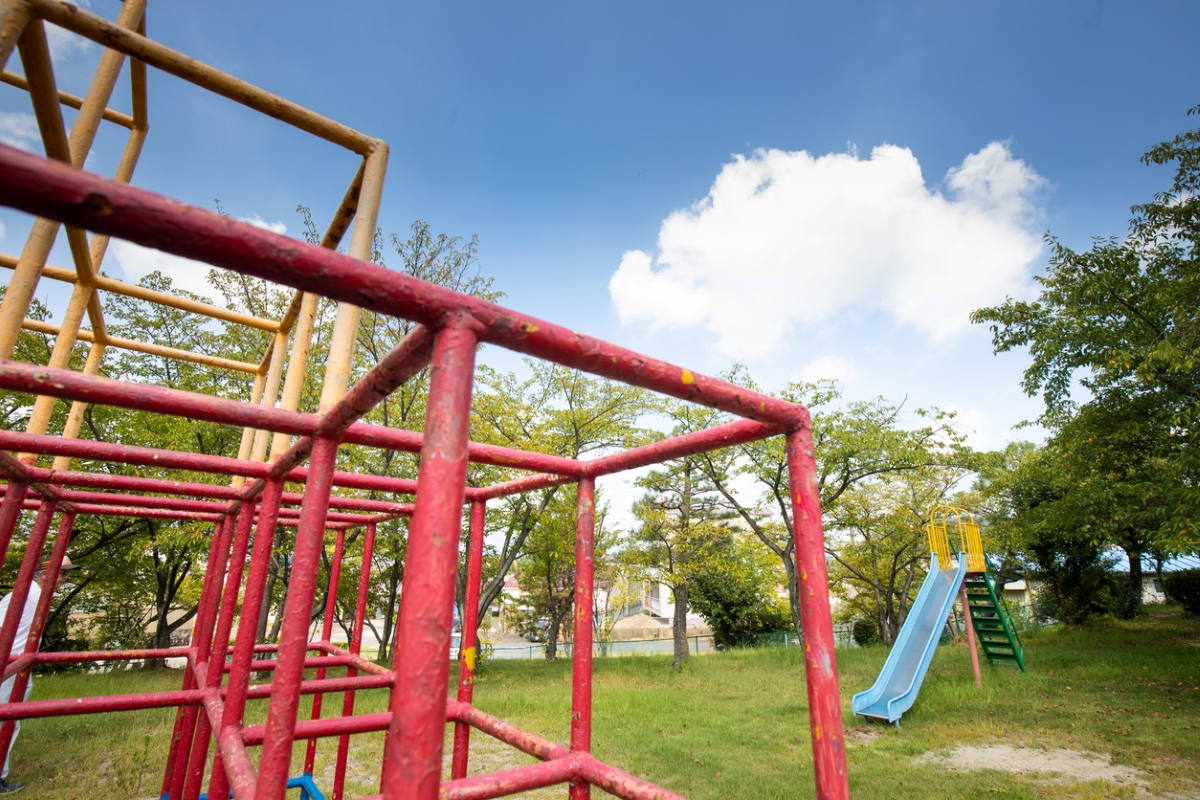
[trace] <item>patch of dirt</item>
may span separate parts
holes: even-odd
[[[916,758],[916,762],[934,765],[952,771],[974,771],[988,769],[1030,775],[1042,782],[1051,783],[1086,782],[1098,780],[1133,786],[1143,791],[1148,784],[1144,773],[1133,768],[1110,763],[1104,756],[1065,749],[1024,748],[1007,745],[986,745],[982,746],[959,746],[946,755],[927,753]]]
[[[874,741],[882,735],[881,731],[863,727],[859,727],[845,733],[845,738],[864,746],[870,745]]]

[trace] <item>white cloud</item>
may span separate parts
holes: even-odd
[[[286,224],[281,221],[277,221],[272,223],[266,221],[256,214],[246,217],[238,217],[239,221],[245,222],[255,226],[281,235],[285,235],[288,229]]]
[[[945,175],[946,194],[926,185],[919,162],[909,149],[881,144],[864,160],[855,152],[814,157],[804,151],[759,150],[749,157],[739,156],[722,168],[707,197],[688,209],[674,212],[661,224],[657,257],[638,250],[626,252],[608,287],[622,323],[645,322],[653,328],[702,325],[717,336],[718,348],[728,356],[754,356],[770,350],[796,325],[830,322],[852,310],[881,311],[939,341],[966,328],[970,310],[1025,291],[1032,264],[1043,248],[1033,226],[1039,210],[1035,202],[1046,181],[1000,142],[992,142]]]
[[[217,292],[207,278],[209,272],[213,267],[205,263],[176,256],[114,238],[111,243],[110,250],[123,271],[125,280],[135,283],[150,272],[158,271],[172,280],[174,286],[209,298],[217,297]],[[268,223],[256,214],[238,219],[257,227],[283,235],[287,232],[287,225],[280,221]]]
[[[853,377],[856,373],[854,365],[846,359],[839,356],[822,356],[815,359],[803,368],[799,380],[807,382],[816,382],[822,380],[835,380],[843,382]]]
[[[152,271],[157,271],[171,279],[175,288],[183,289],[212,299],[217,292],[207,279],[208,271],[214,268],[205,263],[183,258],[114,238],[108,248],[123,271],[125,280],[134,284]]]
[[[6,229],[4,224],[2,220],[0,220],[0,240],[5,239],[6,237]]]
[[[85,53],[94,47],[95,43],[90,40],[50,23],[46,23],[45,28],[48,45],[52,58],[56,60],[66,58],[76,53]],[[86,7],[87,3],[79,3]]]
[[[41,148],[40,135],[35,116],[26,112],[0,112],[0,142],[31,152],[39,152]]]

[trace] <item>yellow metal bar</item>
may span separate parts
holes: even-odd
[[[74,401],[63,429],[62,438],[73,439],[77,438],[88,403],[84,401]],[[103,342],[93,342],[83,369],[83,374],[94,375],[98,373],[106,346]],[[52,469],[58,471],[69,470],[72,459],[68,456],[57,456],[53,462]]]
[[[103,111],[102,118],[107,121],[129,128],[134,128],[134,118],[130,116],[107,108]],[[3,70],[0,74],[0,82],[28,91],[28,83],[22,75]],[[61,104],[75,109],[81,109],[84,99],[76,95],[59,90],[58,95]]]
[[[259,365],[237,361],[179,349],[135,341],[118,337],[109,337],[104,341],[108,345],[132,351],[169,358],[176,360],[200,364],[252,374],[257,374]],[[59,326],[38,320],[27,319],[23,321],[22,327],[27,330],[57,335],[60,331]],[[94,332],[80,328],[77,339],[91,343],[95,340]]]

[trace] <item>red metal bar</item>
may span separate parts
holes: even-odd
[[[30,476],[38,482],[46,484],[125,491],[147,492],[178,496],[207,497],[219,500],[234,501],[242,499],[242,491],[228,486],[202,483],[167,480],[134,476],[41,469],[30,469]]]
[[[251,502],[242,503],[237,513],[236,525],[220,608],[207,668],[206,689],[218,689],[221,685],[228,653],[231,630],[242,580],[253,521],[255,516],[255,504]],[[185,781],[183,796],[184,800],[197,800],[201,789],[211,736],[213,732],[208,714],[199,717],[189,760],[189,770]]]
[[[591,748],[592,694],[592,648],[593,626],[595,482],[593,478],[584,478],[578,483],[576,517],[576,549],[572,681],[572,708],[570,734],[570,746],[573,753],[589,753]],[[585,782],[572,782],[569,793],[570,800],[590,800],[590,786]]]
[[[333,480],[334,486],[394,493],[416,495],[416,481],[364,474],[336,472]],[[307,467],[296,467],[287,472],[286,480],[290,482],[306,483],[309,472]]]
[[[842,721],[828,585],[816,468],[811,430],[804,428],[787,435],[787,456],[792,507],[796,565],[799,581],[807,685],[815,776],[818,800],[849,800]]]
[[[44,630],[61,570],[61,567],[73,529],[75,515],[69,512],[62,515],[52,551],[43,589],[39,597],[24,649],[24,655],[30,657],[37,653]],[[9,704],[24,702],[29,678],[29,669],[22,669],[15,677],[9,696]],[[6,720],[0,727],[0,753],[8,754],[15,730],[15,722]],[[4,679],[8,678],[7,669]]]
[[[468,457],[471,462],[541,472],[551,472],[573,476],[580,475],[581,463],[573,459],[472,442],[468,446]],[[343,437],[343,442],[386,449],[416,453],[421,452],[423,437],[420,433],[364,423],[355,423],[349,427]]]
[[[5,493],[3,503],[0,503],[0,567],[2,567],[6,559],[8,548],[23,506],[28,490],[28,483],[12,481],[8,486],[9,491]]]
[[[27,544],[27,548],[15,581],[6,615],[0,630],[0,664],[7,664],[19,625],[38,566],[41,561],[46,538],[57,507],[55,503],[45,503],[39,510]]]
[[[65,369],[0,360],[0,388],[14,391],[161,414],[180,416],[185,418],[293,434],[308,434],[320,420],[318,415],[266,406],[141,383],[115,380]]]
[[[176,763],[183,747],[190,746],[190,740],[184,744],[184,731],[189,729],[187,719],[190,714],[194,717],[195,709],[180,707],[177,711],[175,725],[172,733],[160,796],[170,795],[174,781]],[[189,662],[199,644],[201,633],[201,623],[208,599],[211,595],[215,571],[206,567],[196,619],[193,625],[189,657]],[[223,524],[215,530],[211,540],[206,565],[216,564],[221,543],[220,531],[224,528]],[[193,671],[185,668],[182,689],[184,692],[197,689]],[[176,800],[177,794],[170,800]]]
[[[101,505],[121,505],[146,509],[163,509],[224,514],[230,510],[228,503],[173,497],[156,497],[128,494],[112,494],[105,492],[91,492],[72,490],[60,490],[60,497],[64,500]]]
[[[314,441],[311,459],[311,472],[296,538],[288,594],[282,623],[273,692],[266,721],[266,739],[260,759],[255,795],[264,800],[282,800],[285,794],[296,722],[310,617],[326,523],[326,517],[338,444],[335,440],[319,438]]]
[[[728,424],[683,435],[618,453],[591,461],[583,462],[583,474],[596,477],[645,466],[723,448],[747,443],[771,437],[782,433],[777,427],[750,420],[739,420]]]
[[[381,787],[383,796],[391,800],[436,800],[441,772],[445,710],[443,705],[449,672],[449,653],[463,500],[468,459],[467,448],[476,336],[459,321],[437,332],[431,371],[424,440],[419,469],[416,511],[411,519],[397,635],[396,677],[390,707],[395,717],[385,739]]]
[[[0,448],[20,452],[27,452],[45,455],[64,456],[85,460],[103,461],[167,469],[190,470],[227,475],[241,475],[249,477],[266,477],[268,466],[264,464],[223,457],[108,443],[81,439],[65,439],[55,436],[35,435],[9,431],[0,431]]]
[[[194,656],[188,659],[192,668],[185,672],[194,675],[202,670],[207,660],[213,640],[218,605],[233,539],[234,520],[231,516],[219,524],[219,534],[213,537],[216,542],[216,550],[206,569],[206,585],[202,594],[194,630]],[[174,771],[171,779],[169,795],[170,800],[178,800],[182,795],[187,774],[192,745],[199,715],[195,707],[188,707],[184,712],[180,741],[173,760]],[[193,678],[193,684],[184,688],[203,687],[203,683]]]
[[[794,431],[809,420],[803,407],[687,370],[503,308],[325,248],[311,245],[142,190],[6,146],[0,146],[0,203],[30,213],[118,237],[148,247],[259,277],[382,313],[398,316],[436,328],[452,317],[472,318],[481,334],[481,340],[570,367]]]
[[[476,729],[529,755],[542,760],[562,758],[571,755],[571,751],[563,746],[539,736],[522,730],[509,723],[459,702],[451,700],[446,703],[446,719],[455,722],[461,721],[466,722]]]
[[[352,716],[346,716],[298,721],[295,727],[294,738],[298,740],[307,740],[310,744],[314,743],[320,738],[331,737],[386,730],[393,716],[389,711],[380,713]],[[242,740],[248,746],[262,745],[266,737],[265,725],[253,725],[245,727],[242,731]]]
[[[203,690],[193,689],[165,692],[83,698],[70,698],[0,704],[0,720],[20,720],[37,718],[160,708],[195,706],[202,702]]]
[[[371,370],[352,386],[340,400],[322,416],[319,423],[311,432],[314,437],[338,438],[349,426],[363,416],[427,365],[432,355],[434,338],[430,330],[423,325],[417,325],[410,333],[376,364]]]
[[[580,770],[578,758],[573,754],[562,758],[474,777],[448,781],[441,784],[439,797],[443,800],[485,800],[563,783],[578,778]],[[380,800],[381,794],[362,800]]]
[[[457,701],[470,705],[473,696],[474,676],[478,642],[478,610],[482,565],[483,544],[485,529],[486,501],[476,500],[471,503],[464,605],[462,615],[459,655],[459,677],[457,695]],[[468,765],[470,726],[463,722],[455,724],[455,734],[452,761],[452,779],[466,778]]]
[[[155,648],[128,650],[83,651],[45,652],[31,654],[30,663],[34,664],[55,663],[78,663],[100,661],[140,660],[179,657],[187,657],[190,647],[172,647],[170,648]]]
[[[685,800],[685,798],[656,786],[603,763],[586,754],[579,757],[580,776],[585,780],[611,794],[629,800]]]
[[[321,638],[322,642],[328,642],[331,637],[337,603],[337,598],[345,541],[345,531],[338,531],[336,535],[335,550],[330,566],[330,575]],[[309,739],[304,764],[304,773],[311,775],[315,764],[316,748],[316,739]],[[312,698],[311,720],[320,719],[323,695],[317,694]],[[325,667],[319,667],[316,676],[318,680],[325,678]]]
[[[360,655],[362,638],[365,624],[372,560],[377,528],[376,523],[368,523],[364,536],[360,571],[359,588],[349,650],[354,655]],[[331,796],[332,800],[343,800],[345,776],[348,762],[349,736],[344,734],[339,740],[334,777],[334,784]],[[355,700],[355,692],[351,690],[344,693],[342,716],[347,717],[353,716]],[[347,678],[354,678],[357,674],[356,668],[352,666],[347,668]]]
[[[576,478],[556,474],[537,474],[480,488],[468,487],[466,494],[467,500],[489,500],[539,489],[562,485],[573,482]]]
[[[107,516],[148,517],[153,518],[216,521],[221,519],[223,512],[209,512],[167,510],[152,508],[140,508],[106,505],[99,503],[82,503],[75,501],[69,506],[74,513]],[[23,503],[24,510],[37,510],[48,503],[58,506],[60,501],[48,501],[41,499],[27,499]]]

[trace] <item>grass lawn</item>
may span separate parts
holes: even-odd
[[[984,666],[984,687],[975,689],[965,645],[939,649],[917,702],[898,728],[866,724],[849,716],[849,697],[872,683],[887,654],[883,647],[838,651],[852,796],[858,799],[1017,797],[1200,797],[1200,620],[1186,619],[1175,609],[1152,608],[1147,617],[1132,623],[1105,622],[1085,630],[1047,629],[1025,637],[1028,675]],[[595,669],[595,753],[602,760],[691,798],[789,798],[814,796],[802,657],[795,649],[762,649],[694,657],[683,674],[672,674],[666,656],[597,659]],[[156,798],[174,711],[167,710],[27,721],[12,754],[12,779],[28,782],[25,798]],[[481,709],[557,741],[566,742],[569,716],[569,663],[502,661],[488,663],[477,681],[476,702]],[[925,753],[944,753],[963,745],[1008,745],[1031,753],[1062,748],[1096,754],[1141,771],[1144,784],[1040,781],[1033,775],[996,771],[958,771],[914,760]],[[179,673],[170,671],[37,677],[33,699],[178,689]],[[377,734],[353,738],[348,798],[376,792],[382,737]],[[472,772],[517,766],[530,760],[474,733]],[[325,739],[320,748],[316,771],[318,786],[330,788],[335,744]],[[383,711],[386,692],[359,693],[359,711]],[[564,797],[565,790],[555,787],[526,797]],[[341,695],[326,696],[325,709],[341,709]],[[252,705],[254,721],[261,721],[266,703]],[[293,762],[298,772],[304,746],[298,744]]]

